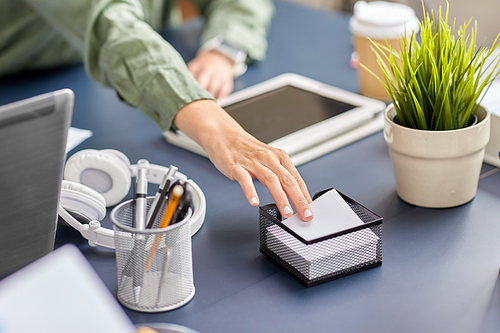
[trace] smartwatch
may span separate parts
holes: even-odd
[[[243,50],[232,44],[227,42],[219,36],[218,36],[203,44],[198,51],[207,50],[213,50],[218,52],[224,55],[232,60],[234,64],[233,67],[233,77],[236,78],[240,76],[246,72],[247,68],[247,63],[246,65],[247,57],[247,53]]]

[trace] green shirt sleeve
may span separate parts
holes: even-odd
[[[202,99],[214,99],[211,95],[200,86],[188,69],[182,58],[175,49],[156,32],[146,20],[154,16],[154,6],[146,6],[143,2],[136,0],[101,0],[97,1],[81,0],[62,1],[58,0],[25,0],[41,17],[75,49],[81,51],[86,71],[95,81],[114,88],[122,99],[131,105],[140,109],[156,122],[162,131],[169,129],[176,114],[182,107],[191,102]]]
[[[246,51],[247,55],[252,59],[257,60],[264,60],[267,48],[267,36],[271,19],[275,9],[273,3],[269,0],[196,0],[202,14],[206,19],[206,25],[202,34],[201,39],[202,44],[216,37],[220,37],[224,40]]]
[[[61,62],[73,59],[79,55],[83,58],[85,68],[90,77],[100,83],[114,88],[122,99],[140,109],[156,122],[163,132],[169,129],[177,112],[187,104],[200,99],[214,99],[211,95],[199,85],[176,50],[156,32],[154,28],[161,28],[160,17],[167,16],[174,2],[165,0],[22,0],[5,0],[9,4],[6,8],[19,8],[19,20],[2,30],[3,37],[0,41],[6,41],[23,40],[8,57],[1,58],[0,64],[17,58],[16,68],[33,68],[55,64],[59,55]],[[195,0],[201,12],[207,19],[201,43],[218,36],[247,51],[250,58],[263,60],[267,46],[266,35],[273,8],[270,0]],[[50,43],[40,43],[41,38],[32,36],[34,31],[41,31]],[[31,50],[30,57],[20,57],[27,49]],[[57,51],[46,50],[51,45],[58,45]],[[22,11],[29,16],[29,21],[22,19]],[[18,23],[23,23],[23,29],[16,28]],[[20,54],[16,58],[15,50]],[[21,37],[20,32],[26,33]]]
[[[145,20],[145,15],[142,5],[136,1],[107,1],[94,8],[85,38],[84,57],[84,64],[91,77],[100,82],[114,87],[122,98],[130,104],[139,108],[155,121],[163,131],[168,130],[176,113],[185,105],[196,100],[214,98],[200,86],[188,69],[182,58],[175,49],[158,34]]]

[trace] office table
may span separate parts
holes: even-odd
[[[91,82],[80,64],[71,67],[10,77],[0,80],[0,104],[68,86],[77,95],[72,126],[93,130],[94,135],[74,150],[115,148],[125,153],[133,163],[143,157],[156,164],[177,166],[203,189],[207,199],[207,213],[204,226],[192,239],[194,278],[196,294],[193,300],[182,308],[162,313],[143,313],[123,308],[134,323],[163,322],[180,324],[203,332],[500,332],[500,171],[484,163],[477,196],[469,203],[452,209],[425,209],[406,204],[397,197],[388,150],[381,132],[298,167],[312,194],[327,187],[335,187],[383,217],[383,262],[381,266],[307,289],[259,253],[258,210],[247,203],[238,184],[225,178],[207,159],[166,143],[156,125],[140,111],[120,103],[114,91]],[[250,67],[247,73],[234,83],[237,90],[286,72],[293,72],[354,92],[358,91],[356,72],[347,65],[352,50],[347,15],[322,12],[286,2],[276,2],[277,11],[272,23],[267,60]],[[111,291],[116,295],[117,287],[114,251],[102,247],[93,248],[74,230],[66,226],[59,226],[55,246],[67,243],[76,244]],[[165,36],[188,61],[196,50],[199,25],[192,24],[165,32]],[[262,205],[273,200],[263,185],[256,183]],[[107,216],[102,225],[112,227]]]

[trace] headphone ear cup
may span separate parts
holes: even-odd
[[[101,151],[89,149],[80,151],[71,156],[67,161],[64,172],[64,179],[85,185],[99,192],[105,199],[107,206],[113,206],[120,202],[129,193],[131,182],[130,163],[124,154],[117,152],[124,156],[120,156],[114,152],[113,153],[108,150]]]
[[[77,213],[84,216],[90,220],[95,220],[100,221],[106,216],[106,202],[104,197],[96,191],[84,185],[66,180],[63,180],[61,186],[60,205],[66,210]]]
[[[111,155],[116,157],[122,161],[123,161],[124,165],[126,165],[126,166],[129,171],[131,167],[131,163],[127,156],[123,153],[117,150],[113,149],[105,149],[98,151],[101,153]]]

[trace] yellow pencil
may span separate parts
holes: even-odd
[[[172,190],[169,199],[168,197],[167,207],[161,221],[159,225],[159,228],[163,228],[167,227],[170,223],[174,213],[184,192],[184,188],[180,185],[176,185]]]
[[[160,223],[159,228],[166,228],[170,223],[172,219],[173,215],[184,192],[184,188],[180,185],[176,185],[172,190],[169,198],[167,203],[167,207]],[[147,258],[144,266],[144,270],[148,270],[151,265],[161,240],[162,236],[161,234],[157,234],[154,240]]]

